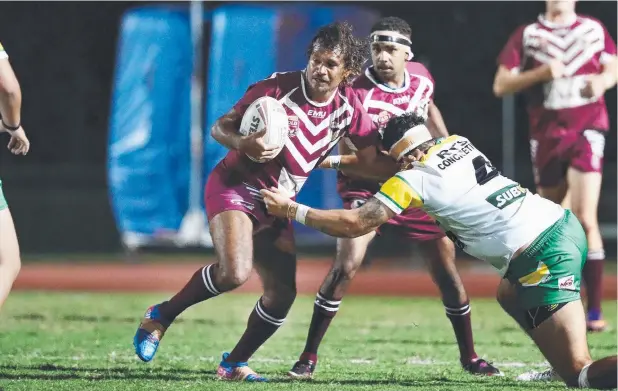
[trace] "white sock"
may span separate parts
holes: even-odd
[[[578,383],[580,388],[589,388],[590,386],[587,373],[589,368],[592,363],[588,364],[589,365],[584,366],[580,372],[578,379]]]

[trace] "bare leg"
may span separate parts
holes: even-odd
[[[0,210],[0,310],[6,300],[14,282],[20,270],[21,266],[20,253],[18,241],[11,214],[8,208]]]
[[[585,231],[588,243],[588,257],[582,273],[587,293],[587,326],[589,331],[603,331],[606,327],[606,323],[602,318],[601,312],[602,290],[602,280],[605,256],[597,215],[602,178],[601,174],[596,172],[585,173],[569,167],[567,175],[571,196],[572,209]]]
[[[454,330],[460,353],[460,361],[464,369],[474,374],[487,375],[501,375],[501,372],[483,359],[479,359],[475,351],[471,320],[471,311],[470,302],[455,264],[455,248],[453,242],[446,237],[433,240],[420,242],[420,247],[434,282],[440,289],[443,305]]]
[[[341,301],[352,279],[361,265],[369,244],[375,237],[376,233],[372,232],[363,236],[352,239],[337,239],[337,251],[335,260],[323,282],[316,297],[313,313],[304,350],[299,360],[288,374],[296,378],[310,378],[313,374],[317,360],[317,352],[323,338],[339,308]]]
[[[183,288],[168,301],[150,307],[146,312],[134,337],[134,345],[137,356],[142,360],[147,362],[153,359],[158,349],[160,342],[168,328],[179,314],[191,306],[209,299],[227,291],[234,289],[242,284],[250,277],[253,261],[253,223],[249,216],[243,212],[234,210],[223,212],[215,216],[210,222],[210,228],[218,262],[213,264],[202,267],[196,271]]]

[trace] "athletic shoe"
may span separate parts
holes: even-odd
[[[154,357],[157,351],[159,344],[171,322],[163,319],[159,311],[159,305],[155,305],[148,308],[140,324],[134,337],[133,344],[137,355],[142,361],[147,362],[151,361]]]
[[[228,352],[222,354],[222,359],[217,370],[217,378],[221,380],[239,381],[256,382],[267,382],[267,379],[259,375],[249,367],[247,362],[227,362],[226,360],[229,356]]]
[[[295,363],[292,369],[288,372],[288,376],[293,378],[300,379],[311,379],[315,370],[317,362],[310,360],[301,358],[300,360]]]
[[[483,359],[478,358],[470,362],[463,365],[463,369],[470,373],[475,375],[496,376],[503,376],[503,374],[500,370],[495,367],[490,363]]]
[[[552,370],[554,369],[549,369],[542,372],[531,371],[520,375],[515,379],[521,381],[561,381],[560,377]]]

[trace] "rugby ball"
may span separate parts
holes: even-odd
[[[273,145],[278,147],[277,154],[282,150],[288,138],[289,131],[288,124],[288,116],[282,104],[272,97],[267,96],[259,98],[249,105],[243,116],[239,131],[243,136],[247,136],[263,129],[266,128],[266,133],[262,139],[266,145]],[[259,160],[247,155],[252,160],[261,163],[268,161],[264,159]]]

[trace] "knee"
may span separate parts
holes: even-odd
[[[295,286],[287,286],[279,283],[278,285],[265,289],[262,299],[264,306],[270,309],[277,314],[277,316],[285,317],[295,300],[297,293]]]
[[[496,295],[496,299],[499,304],[506,312],[511,313],[515,305],[516,301],[516,295],[514,291],[505,283],[501,283],[498,288]]]
[[[242,285],[251,277],[252,267],[251,263],[235,262],[219,262],[216,274],[216,286],[222,291],[227,291],[232,290]]]
[[[21,260],[19,254],[9,259],[2,259],[0,262],[0,275],[4,275],[8,277],[13,281],[16,279],[21,269]]]
[[[336,280],[349,281],[353,279],[363,260],[363,255],[359,254],[349,253],[342,253],[338,258],[335,263],[333,267],[333,273],[337,276]]]

